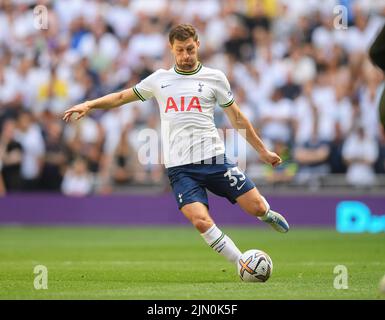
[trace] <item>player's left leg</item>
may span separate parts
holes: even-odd
[[[271,225],[276,231],[280,232],[285,233],[289,231],[289,225],[284,217],[280,214],[270,209],[270,206],[265,198],[260,194],[256,187],[248,191],[236,198],[236,200],[240,207],[246,212]]]

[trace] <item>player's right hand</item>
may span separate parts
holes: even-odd
[[[76,105],[69,109],[64,112],[63,120],[67,122],[71,120],[70,119],[73,113],[78,113],[78,116],[74,119],[77,120],[78,120],[85,116],[90,110],[91,109],[89,105],[85,102],[86,103],[83,103]]]

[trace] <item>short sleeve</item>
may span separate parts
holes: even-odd
[[[157,72],[154,72],[154,73],[150,75],[133,87],[134,93],[138,96],[140,100],[144,101],[150,99],[154,96],[153,91],[154,93],[154,88],[156,81],[155,82]]]
[[[234,103],[234,99],[233,94],[231,90],[230,84],[223,72],[218,72],[218,79],[216,82],[216,99],[219,105],[224,108],[228,107]]]

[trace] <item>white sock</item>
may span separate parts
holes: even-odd
[[[263,221],[267,219],[267,217],[268,219],[270,215],[269,211],[270,213],[270,206],[266,199],[264,198],[266,197],[261,196],[262,199],[264,203],[267,208],[267,209],[264,215],[262,216],[260,216],[257,218]]]
[[[227,260],[233,263],[237,263],[237,260],[241,253],[240,251],[231,239],[226,235],[214,224],[211,228],[201,235],[209,246],[213,248],[217,252],[226,257]]]

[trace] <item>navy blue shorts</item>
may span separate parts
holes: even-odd
[[[234,164],[228,161],[225,155],[221,155],[211,159],[211,164],[207,164],[207,160],[203,160],[199,163],[190,164],[173,167],[167,169],[168,175],[172,189],[180,209],[186,204],[194,202],[200,202],[204,204],[208,207],[208,199],[206,189],[219,196],[227,198],[230,202],[234,204],[239,196],[254,188],[255,184]]]

